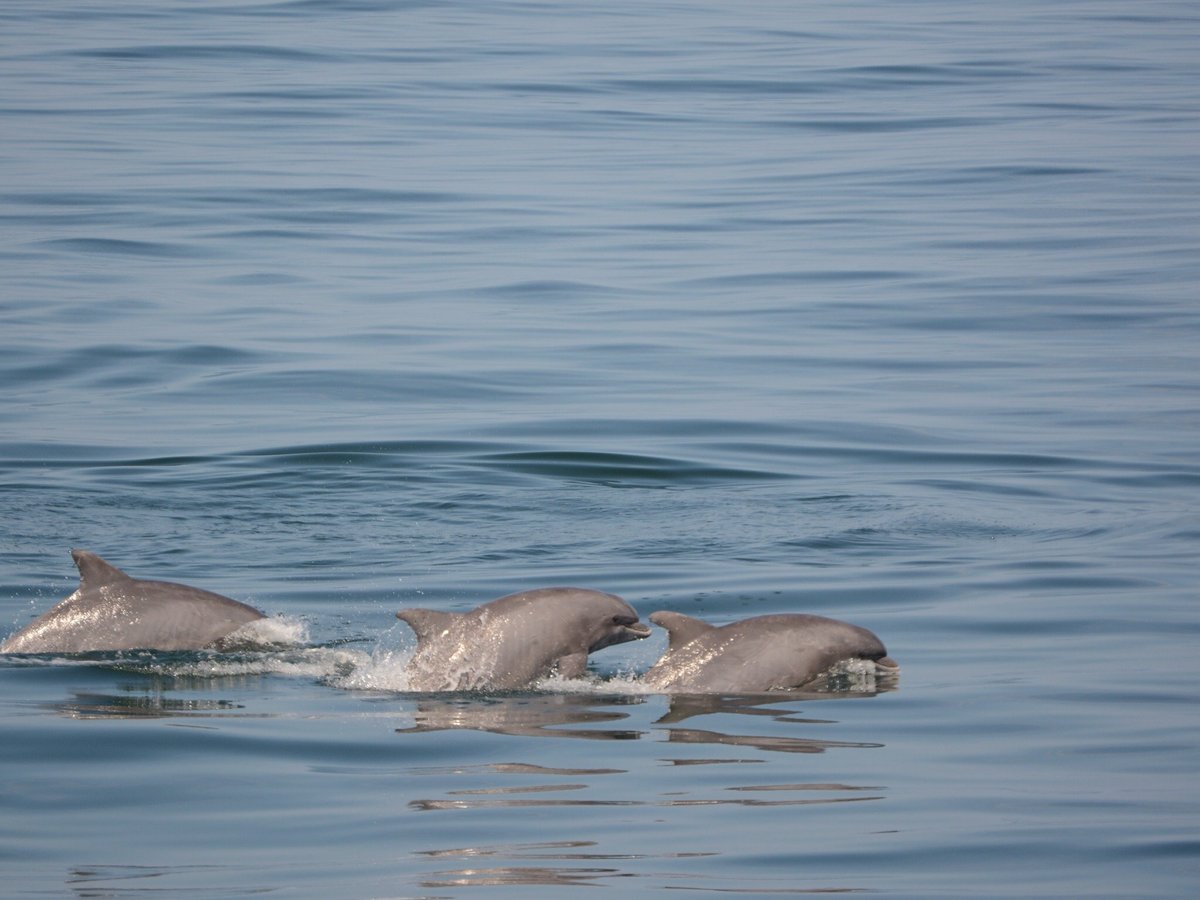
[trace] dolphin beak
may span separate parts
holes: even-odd
[[[639,621],[636,621],[625,626],[626,631],[631,635],[630,639],[643,639],[649,636],[652,632],[649,626]]]
[[[648,637],[651,633],[650,626],[639,621],[636,615],[613,616],[612,623],[618,630],[611,634],[608,644],[621,643]]]

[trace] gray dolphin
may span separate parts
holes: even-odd
[[[666,628],[670,641],[665,654],[643,677],[649,687],[667,692],[692,693],[726,692],[733,693],[754,693],[788,689],[808,684],[839,662],[851,659],[871,660],[889,672],[899,667],[887,654],[883,643],[868,629],[824,617],[799,614],[776,614],[749,618],[719,627],[680,613],[661,611],[651,614],[650,621]]]
[[[621,597],[593,590],[567,587],[551,587],[510,594],[462,614],[416,608],[402,610],[395,615],[413,628],[419,644],[406,669],[412,691],[501,690],[526,687],[553,672],[565,677],[577,677],[585,673],[588,653],[613,645],[647,637],[651,629],[638,621],[638,615]]]
[[[192,650],[213,645],[246,623],[265,617],[259,610],[223,596],[181,584],[135,579],[89,551],[71,550],[72,556],[80,573],[79,589],[0,644],[0,653],[73,653],[131,649]]]

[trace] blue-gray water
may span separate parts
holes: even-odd
[[[1200,14],[1192,2],[402,2],[15,2],[0,6],[0,631],[9,633],[75,588],[69,548],[90,548],[136,576],[186,582],[248,601],[306,631],[302,647],[276,652],[0,661],[0,860],[5,896],[507,897],[854,891],[901,897],[1193,897],[1200,882],[1197,556],[1200,498]],[[903,668],[895,690],[691,706],[637,689],[664,636],[597,653],[593,681],[498,697],[421,697],[398,690],[409,634],[393,613],[410,604],[459,610],[519,588],[565,582],[620,593],[644,614],[667,607],[722,622],[765,612],[806,611],[873,628]]]

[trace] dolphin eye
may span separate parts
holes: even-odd
[[[627,626],[632,625],[638,621],[637,616],[619,615],[614,615],[612,618],[612,625]]]

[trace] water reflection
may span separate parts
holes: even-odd
[[[565,887],[570,886],[583,886],[593,884],[599,879],[605,879],[622,874],[618,869],[612,868],[497,867],[479,869],[473,868],[434,873],[434,877],[425,878],[419,883],[424,887],[440,888],[473,886],[536,885]]]
[[[504,735],[530,737],[578,738],[596,740],[635,740],[646,735],[642,730],[566,726],[591,726],[624,720],[630,717],[625,712],[599,708],[640,704],[646,702],[644,697],[555,694],[471,695],[449,695],[426,696],[416,701],[412,727],[397,729],[397,733],[419,733],[451,729],[469,729]]]
[[[781,703],[777,696],[676,698],[663,716],[644,729],[610,727],[635,712],[654,713],[641,707],[665,701],[663,697],[605,697],[574,694],[475,698],[457,697],[425,697],[418,700],[413,725],[396,731],[405,734],[463,727],[519,737],[580,737],[603,740],[638,738],[658,741],[671,747],[702,746],[746,748],[766,754],[819,754],[831,749],[883,747],[880,743],[840,740],[796,732],[838,724],[832,719],[803,719],[792,701]],[[627,807],[675,808],[700,806],[773,807],[855,803],[884,799],[880,788],[864,785],[798,781],[791,777],[776,783],[761,779],[748,782],[736,781],[714,791],[706,779],[704,791],[693,789],[667,793],[620,793],[622,778],[610,783],[598,775],[621,774],[619,769],[558,769],[522,763],[500,763],[440,770],[438,774],[470,777],[476,783],[456,789],[448,785],[441,795],[409,800],[409,809],[422,812],[481,810],[575,809]],[[685,758],[660,758],[659,762],[670,766],[761,763],[766,760],[753,758]],[[473,872],[471,878],[535,877],[526,869],[507,868]],[[480,786],[476,781],[481,774],[532,776],[507,783],[492,778]],[[681,727],[673,722],[707,715],[709,728]],[[749,721],[761,723],[752,732],[732,726]],[[552,877],[539,868],[536,877]],[[555,869],[552,878],[563,874]]]
[[[472,866],[429,873],[420,882],[423,887],[548,885],[561,886],[593,885],[600,879],[633,876],[639,874],[616,866],[534,866],[514,865]],[[715,856],[719,854],[708,852],[649,854],[620,854],[596,852],[588,849],[597,846],[596,842],[584,840],[563,841],[417,851],[417,855],[434,859],[491,860],[519,861],[528,860],[545,861],[606,862]]]
[[[69,698],[44,704],[64,717],[78,719],[149,718],[183,716],[194,717],[228,716],[232,715],[247,716],[252,714],[238,711],[245,709],[242,704],[227,699],[198,697],[179,697],[172,694],[176,686],[166,687],[160,684],[146,685],[121,685],[122,693],[110,693],[74,690]]]
[[[609,696],[578,694],[519,694],[507,696],[492,695],[484,696],[450,695],[420,697],[412,713],[413,725],[395,730],[402,735],[454,729],[470,729],[508,736],[570,738],[597,740],[635,740],[649,737],[675,744],[705,744],[747,747],[765,751],[797,753],[819,753],[832,748],[877,748],[882,744],[803,737],[792,734],[754,734],[732,733],[725,730],[675,727],[675,723],[702,716],[762,717],[777,725],[835,725],[837,720],[801,717],[798,710],[789,707],[798,695],[788,695],[786,701],[776,695],[732,696],[706,695],[688,696],[682,695],[670,698],[667,712],[655,721],[651,730],[594,726],[627,720],[630,714],[622,709],[647,704],[649,696]],[[829,694],[803,695],[810,700],[832,698]],[[778,708],[782,701],[790,708]]]
[[[680,722],[694,716],[718,714],[723,713],[778,718],[782,715],[794,715],[773,707],[782,702],[794,702],[800,700],[815,700],[830,699],[830,694],[811,694],[795,692],[780,695],[763,695],[679,694],[669,696],[668,710],[655,724],[666,724]],[[790,721],[814,724],[831,724],[830,720],[816,719],[790,719]]]
[[[247,872],[236,867],[209,865],[189,865],[161,866],[118,864],[76,865],[68,871],[65,883],[74,896],[85,898],[101,898],[142,897],[152,894],[175,895],[180,893],[236,897],[263,892],[246,884]],[[213,881],[226,881],[226,887],[215,885]]]
[[[833,741],[829,740],[800,738],[788,736],[765,736],[727,734],[709,730],[673,728],[667,730],[667,740],[672,743],[685,744],[711,744],[748,747],[766,751],[797,753],[820,753],[833,748],[879,748],[884,745],[878,743]]]

